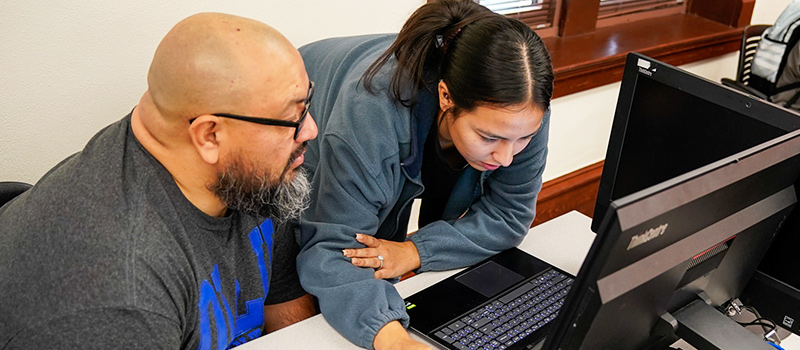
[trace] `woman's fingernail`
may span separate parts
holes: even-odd
[[[349,254],[348,250],[344,249],[346,250],[342,250],[344,256],[347,256],[345,257],[349,256]]]

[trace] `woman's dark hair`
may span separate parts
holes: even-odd
[[[363,76],[365,87],[370,93],[375,93],[372,83],[373,78],[393,56],[397,62],[389,88],[390,96],[407,107],[417,104],[417,91],[423,88],[429,88],[440,79],[446,83],[451,97],[456,107],[451,111],[457,116],[463,111],[470,111],[479,106],[488,104],[506,107],[531,101],[543,110],[549,108],[553,85],[553,72],[549,54],[540,37],[525,24],[517,20],[496,14],[470,0],[441,0],[436,2],[425,4],[415,11],[404,25],[394,43],[367,70]]]

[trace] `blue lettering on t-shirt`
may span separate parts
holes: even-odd
[[[264,247],[267,246],[266,254],[268,254],[269,261],[271,262],[271,258],[273,243],[272,239],[273,231],[272,221],[267,218],[260,226],[253,229],[249,235],[250,242],[255,254],[256,254],[264,292],[264,296],[268,295],[269,282],[269,278],[267,270]]]
[[[231,309],[222,290],[222,285],[218,265],[214,266],[210,276],[211,282],[206,279],[201,282],[200,289],[199,313],[200,317],[200,343],[198,349],[203,350],[212,350],[212,319],[216,327],[216,350],[223,350],[246,342],[261,336],[264,323],[264,301],[269,289],[269,278],[267,266],[267,260],[271,265],[273,243],[272,239],[273,229],[271,220],[267,219],[249,233],[249,240],[256,257],[261,278],[263,293],[261,297],[245,302],[246,313],[239,316],[237,308]],[[235,305],[239,305],[241,291],[238,279],[235,279]]]
[[[211,275],[214,286],[206,280],[201,281],[200,292],[199,312],[200,316],[200,330],[201,336],[199,349],[204,350],[211,350],[211,321],[209,313],[209,309],[211,309],[216,326],[217,344],[217,349],[226,349],[228,346],[228,322],[226,322],[220,302],[217,293],[221,294],[221,283],[220,283],[218,266],[215,265]],[[230,318],[230,310],[228,307],[228,313]]]

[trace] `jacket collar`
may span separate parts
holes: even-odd
[[[418,97],[417,104],[412,107],[410,128],[411,132],[411,137],[410,154],[402,163],[407,174],[413,178],[419,178],[422,162],[422,154],[425,141],[436,118],[437,104],[435,96],[427,89],[423,88],[418,93]]]

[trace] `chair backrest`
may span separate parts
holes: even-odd
[[[761,39],[758,43],[756,51],[751,63],[751,76],[747,85],[763,92],[770,97],[783,90],[779,84],[784,85],[786,80],[796,81],[794,77],[789,77],[782,79],[783,73],[790,55],[795,54],[794,48],[800,38],[800,30],[796,30],[800,27],[800,0],[792,0],[782,12],[774,24],[762,31]]]
[[[32,185],[27,183],[22,182],[10,181],[0,181],[0,207],[1,207],[8,202],[20,194],[32,187]]]
[[[762,24],[750,25],[744,28],[740,45],[740,49],[737,70],[736,79],[722,78],[720,82],[724,85],[744,93],[752,95],[762,99],[768,100],[768,93],[772,87],[763,85],[770,82],[752,73],[754,60],[764,33],[772,25]]]
[[[749,85],[751,74],[752,61],[755,55],[759,43],[762,37],[763,31],[772,25],[760,24],[756,25],[750,25],[746,27],[743,32],[738,63],[736,80],[744,85]]]

